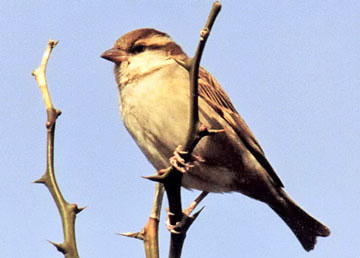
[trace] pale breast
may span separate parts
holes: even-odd
[[[120,94],[120,101],[122,117],[126,127],[144,153],[158,170],[168,164],[168,158],[176,147],[184,141],[188,123],[188,97],[182,97],[189,94],[187,88],[180,85],[188,84],[188,73],[174,62],[173,63],[131,82],[121,89]]]
[[[126,127],[144,154],[157,170],[169,166],[168,159],[172,156],[175,148],[185,142],[189,121],[189,75],[187,71],[176,63],[172,62],[164,67],[137,79],[133,80],[120,90],[121,113]],[[257,175],[249,175],[253,172],[248,169],[254,160],[252,156],[226,121],[203,100],[199,98],[200,112],[200,121],[209,128],[218,129],[225,129],[226,133],[204,138],[197,146],[193,153],[204,159],[203,163],[196,162],[194,168],[184,175],[183,184],[186,187],[215,192],[222,192],[238,190],[240,184],[248,184],[241,178],[250,178]]]

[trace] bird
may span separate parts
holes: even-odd
[[[303,210],[284,190],[284,185],[267,159],[262,148],[252,132],[237,111],[228,96],[213,76],[201,66],[198,77],[198,102],[200,123],[207,128],[224,130],[223,132],[203,138],[193,150],[193,159],[183,175],[182,184],[185,188],[217,193],[238,192],[267,204],[290,228],[306,251],[313,250],[318,236],[325,237],[330,235],[330,229]],[[125,126],[132,137],[151,164],[158,170],[168,167],[169,161],[175,149],[185,142],[190,114],[190,90],[189,71],[181,64],[188,62],[189,58],[179,45],[167,34],[153,28],[141,28],[129,32],[117,39],[113,47],[105,51],[101,57],[114,63],[114,72],[119,94],[119,109]]]

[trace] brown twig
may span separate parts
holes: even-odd
[[[86,207],[80,208],[75,204],[68,203],[64,198],[60,190],[56,181],[54,169],[54,146],[55,126],[57,117],[61,114],[60,110],[54,108],[48,88],[46,77],[46,69],[49,58],[53,48],[57,45],[58,41],[49,40],[48,44],[43,56],[40,66],[31,73],[35,78],[39,86],[45,105],[47,113],[47,120],[46,124],[47,132],[47,159],[46,170],[42,177],[34,181],[34,183],[42,183],[48,188],[55,202],[61,217],[64,236],[64,243],[56,243],[49,241],[52,244],[61,252],[63,253],[66,258],[77,258],[79,257],[76,245],[75,232],[75,222],[76,214],[82,211]]]
[[[184,210],[184,214],[188,216],[190,216],[193,211],[198,205],[208,194],[208,192],[203,191],[188,207],[188,208]]]
[[[144,227],[140,232],[136,232],[122,233],[120,235],[139,239],[143,241],[144,245],[146,258],[159,258],[159,256],[158,229],[160,218],[161,209],[164,191],[163,184],[157,183],[155,187],[154,199],[152,208],[150,216],[147,223]]]

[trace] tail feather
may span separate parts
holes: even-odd
[[[284,221],[290,228],[296,236],[306,251],[313,250],[316,243],[317,236],[325,237],[330,235],[330,229],[324,225],[308,214],[295,203],[286,193],[281,190],[283,199],[285,201],[278,202],[274,204],[268,204]]]

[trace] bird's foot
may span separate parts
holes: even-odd
[[[205,161],[201,156],[192,154],[190,158],[190,162],[185,162],[185,160],[183,157],[183,156],[188,154],[188,152],[187,151],[183,151],[181,145],[179,145],[175,150],[173,154],[175,155],[170,158],[170,164],[178,170],[179,172],[184,173],[185,173],[190,169],[194,167],[193,162],[197,162],[204,163]]]
[[[175,150],[173,154],[175,155],[170,158],[170,164],[180,172],[183,173],[185,173],[191,168],[195,166],[189,163],[191,162],[185,162],[185,159],[181,156],[187,155],[188,153],[187,151],[183,151],[181,145],[179,145]]]
[[[178,229],[182,228],[180,226],[181,222],[180,221],[178,222],[174,225],[173,226],[170,222],[170,216],[174,216],[173,212],[172,214],[167,208],[167,212],[168,214],[166,220],[166,226],[169,231],[174,234],[181,234],[181,231]]]

